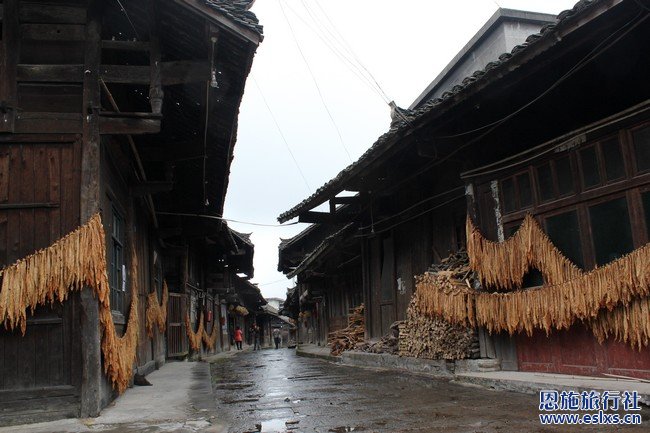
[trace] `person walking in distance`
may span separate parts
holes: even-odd
[[[237,326],[235,331],[234,336],[235,341],[237,350],[242,350],[243,334],[242,329],[238,326]]]
[[[273,331],[273,336],[275,345],[275,349],[278,349],[280,345],[281,341],[280,330],[279,328],[275,328]]]
[[[256,324],[254,324],[253,327],[254,348],[253,350],[261,350],[260,341],[261,334],[261,330],[259,326]]]

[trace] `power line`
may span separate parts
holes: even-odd
[[[332,28],[338,35],[340,39],[351,54],[358,63],[367,73],[378,88],[387,102],[391,101],[391,100],[384,91],[383,89],[374,76],[365,66],[361,61],[352,48],[347,42],[343,36],[338,30],[329,16],[317,0],[315,0],[315,3],[330,24]]]
[[[378,88],[373,84],[372,80],[367,77],[359,66],[337,47],[328,38],[318,31],[308,22],[288,3],[284,5],[314,33],[335,56],[339,58],[347,69],[360,79],[363,83],[386,103],[389,102],[382,94]]]
[[[263,283],[254,283],[258,286],[264,286],[274,284],[285,281],[286,282],[291,282],[291,279],[285,278],[274,281]]]
[[[342,137],[340,130],[333,117],[326,103],[320,88],[313,72],[302,50],[295,33],[284,8],[281,0],[278,1],[283,15],[286,21],[299,52],[314,83],[321,101],[329,118],[337,133],[340,142],[350,162],[352,162],[352,159]]]
[[[277,120],[274,115],[260,87],[255,78],[251,76],[252,79],[259,92],[266,107],[281,137],[289,153],[307,188],[311,195],[312,190],[309,184],[288,143]]]
[[[382,219],[371,224],[367,226],[363,226],[359,228],[361,230],[370,229],[379,224],[392,219],[398,217],[411,210],[425,203],[436,199],[444,196],[450,193],[455,192],[464,191],[465,186],[459,186],[442,192],[430,197],[424,199],[395,214]]]
[[[123,5],[120,0],[116,0],[117,3],[124,14],[133,30],[135,35],[138,40],[140,40],[140,38],[135,26],[128,13],[126,9]]]
[[[295,225],[300,223],[298,221],[290,223],[284,224],[269,224],[237,220],[214,215],[199,214],[193,213],[169,212],[164,212],[158,211],[155,213],[159,215],[180,216],[195,217],[199,218],[210,219],[235,223],[249,225],[267,227],[285,227]]]

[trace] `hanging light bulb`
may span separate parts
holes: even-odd
[[[211,70],[211,74],[210,87],[214,88],[218,88],[219,86],[216,77],[216,71],[214,67]]]
[[[215,45],[217,41],[217,37],[212,35],[211,40],[212,43],[210,60],[211,68],[211,74],[210,87],[214,88],[218,88],[218,83],[216,77],[216,69],[214,65],[215,59],[214,60],[214,55]]]

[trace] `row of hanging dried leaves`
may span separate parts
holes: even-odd
[[[207,349],[210,351],[214,350],[217,341],[219,324],[214,323],[210,334],[207,333],[204,326],[204,316],[202,311],[199,320],[199,327],[195,333],[192,329],[189,314],[186,314],[185,320],[186,330],[190,347],[194,351],[199,351],[201,348],[201,341],[205,344]]]
[[[153,338],[154,332],[154,327],[157,327],[161,334],[165,332],[167,316],[168,296],[168,287],[166,281],[163,280],[162,304],[159,304],[157,293],[155,290],[147,296],[146,323],[146,330],[149,338]]]
[[[8,329],[20,328],[22,335],[26,332],[27,310],[32,314],[37,306],[60,302],[64,302],[73,291],[79,291],[85,287],[91,288],[98,299],[101,330],[101,347],[104,359],[104,369],[114,388],[120,393],[125,390],[132,376],[132,370],[135,359],[138,339],[138,326],[137,265],[135,253],[131,265],[133,280],[130,312],[126,331],[122,337],[117,336],[112,318],[110,304],[110,289],[108,281],[106,263],[105,235],[100,215],[96,214],[84,225],[55,242],[50,246],[34,253],[1,270],[2,284],[0,290],[0,322]]]
[[[417,289],[415,294],[425,314],[440,316],[453,323],[484,327],[490,332],[508,331],[511,335],[518,332],[525,332],[530,336],[535,329],[545,330],[548,334],[553,329],[567,329],[577,321],[581,321],[591,328],[601,343],[610,335],[640,349],[650,343],[650,243],[604,266],[585,273],[572,264],[552,243],[533,218],[528,215],[519,230],[505,242],[497,243],[486,240],[468,217],[467,224],[470,265],[486,287],[498,286],[516,290],[503,293],[478,292],[461,281],[439,281],[437,274],[424,274],[416,279]],[[541,271],[547,283],[541,288],[521,290],[523,277],[532,266]]]
[[[470,261],[470,267],[478,274],[483,286],[502,288],[506,290],[521,289],[524,277],[532,267],[543,273],[545,283],[549,285],[556,285],[582,276],[583,272],[559,251],[529,213],[524,219],[522,224],[515,234],[503,242],[493,242],[483,237],[478,228],[474,226],[470,218],[467,218],[466,228],[467,232],[467,251]]]
[[[202,340],[206,347],[208,351],[214,350],[216,344],[218,333],[219,326],[217,323],[213,323],[213,325],[210,335],[204,328],[202,335]]]
[[[186,329],[186,333],[188,337],[190,348],[194,351],[199,351],[201,347],[201,342],[203,337],[204,329],[204,320],[203,312],[201,312],[199,320],[199,326],[196,332],[193,331],[191,325],[189,314],[186,314],[185,321]]]

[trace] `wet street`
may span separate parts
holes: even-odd
[[[339,365],[320,360],[295,356],[294,350],[279,350],[247,351],[226,359],[222,359],[211,365],[211,370],[218,415],[224,424],[230,425],[230,433],[257,432],[391,432],[466,432],[479,433],[587,431],[594,432],[606,431],[647,432],[650,413],[647,408],[641,411],[644,421],[642,426],[591,426],[587,427],[541,426],[538,420],[538,396],[461,385],[441,380]]]

